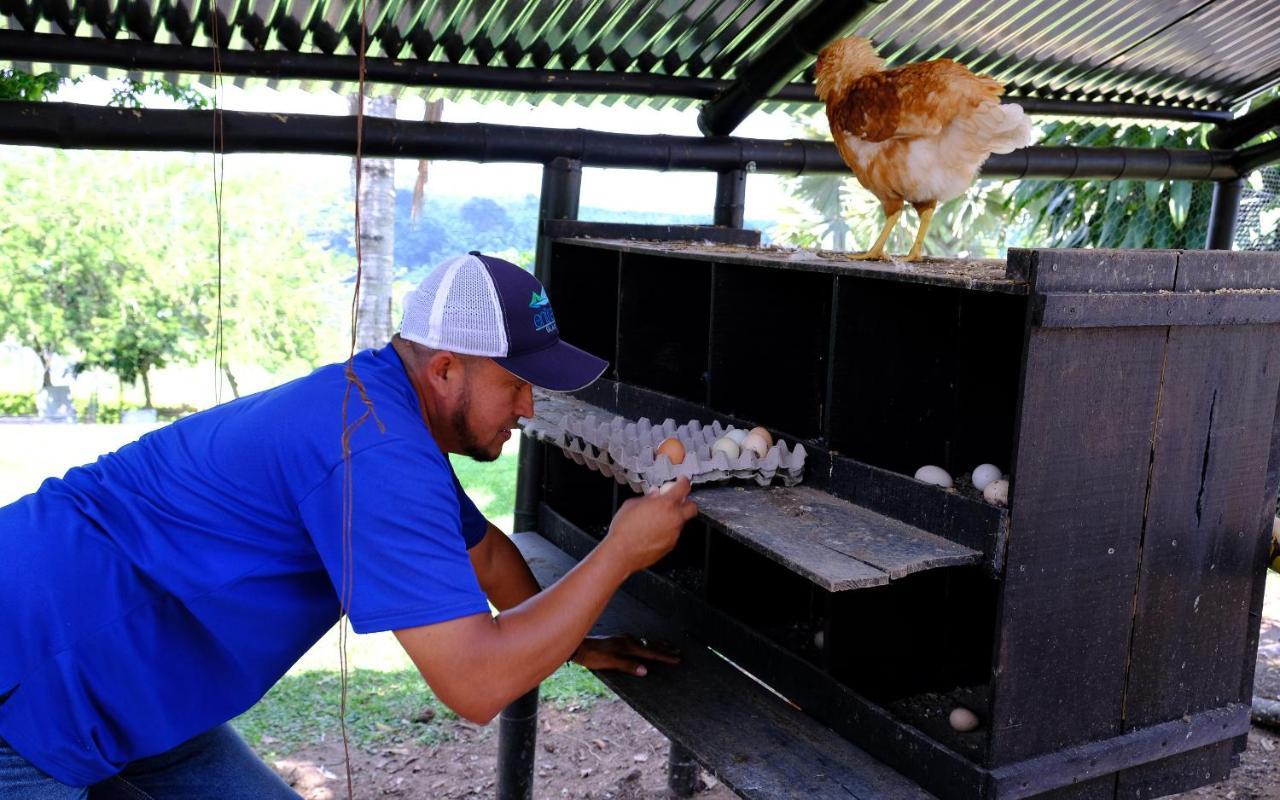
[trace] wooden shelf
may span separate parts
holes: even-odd
[[[922,262],[868,261],[849,260],[847,252],[804,250],[771,246],[751,246],[702,242],[667,242],[621,239],[591,239],[569,238],[560,240],[565,245],[630,253],[669,256],[678,253],[681,259],[708,261],[726,265],[746,265],[780,268],[862,278],[869,278],[1019,295],[1029,294],[1028,284],[1022,276],[1008,274],[1005,261],[986,259],[954,259],[928,258]]]
[[[789,488],[717,483],[695,485],[693,497],[699,506],[700,517],[713,527],[829,592],[841,592],[883,585],[911,574],[934,568],[981,564],[983,553],[808,486]],[[570,413],[582,415],[593,413],[605,420],[613,413],[568,395],[539,396],[536,405],[539,415]]]
[[[598,677],[665,735],[691,750],[700,763],[743,798],[883,798],[890,800],[931,800],[934,796],[766,688],[681,631],[671,620],[621,591],[615,595],[595,628],[595,633],[622,633],[659,638],[680,648],[683,662],[676,666],[654,665],[643,679],[615,672],[598,672]],[[551,584],[574,566],[576,560],[534,533],[518,533],[513,538],[542,586]]]

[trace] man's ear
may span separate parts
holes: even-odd
[[[462,367],[461,359],[451,352],[438,350],[433,353],[427,361],[424,370],[427,381],[433,393],[439,396],[447,396],[453,388],[459,385]]]

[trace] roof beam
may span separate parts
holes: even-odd
[[[373,157],[539,163],[562,157],[581,161],[585,166],[720,171],[735,169],[793,175],[820,173],[849,174],[832,142],[642,135],[473,123],[417,122],[365,117],[362,154]],[[210,131],[220,131],[220,152],[298,153],[354,155],[357,141],[355,117],[237,112],[110,108],[77,104],[0,101],[0,144],[89,149],[210,152]],[[1233,151],[1120,148],[1033,147],[990,157],[980,173],[989,178],[1224,180],[1237,177]]]
[[[755,57],[744,67],[735,70],[735,80],[702,108],[698,118],[699,129],[707,136],[727,136],[766,98],[784,87],[808,61],[813,59],[824,46],[847,30],[873,6],[885,0],[817,0],[793,21],[788,29],[774,39],[768,48]]]
[[[576,70],[544,70],[367,57],[364,63],[368,82],[412,86],[513,92],[686,98],[709,100],[732,85],[726,80],[621,72]],[[213,49],[149,43],[130,39],[108,39],[0,30],[0,58],[21,62],[83,64],[132,71],[209,74],[213,73]],[[285,79],[357,82],[359,65],[357,57],[283,51],[224,50],[221,54],[220,74],[278,80]],[[1005,100],[1018,103],[1030,114],[1124,117],[1200,122],[1230,120],[1230,111],[1101,101],[1057,100],[1006,95]],[[779,102],[818,105],[813,85],[791,82],[767,98]]]
[[[1237,171],[1242,175],[1280,162],[1280,137],[1242,150],[1237,151],[1234,161]]]
[[[1222,148],[1234,148],[1273,128],[1280,126],[1280,99],[1276,99],[1237,118],[1219,123],[1218,128],[1209,134],[1208,141],[1212,146]]]

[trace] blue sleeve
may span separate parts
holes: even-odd
[[[367,633],[426,625],[490,611],[472,567],[464,538],[455,478],[447,462],[394,439],[360,451],[351,458],[351,531],[348,563],[351,570],[349,618],[356,633]],[[299,512],[328,573],[338,597],[342,597],[343,555],[344,467],[340,464],[298,504]]]
[[[465,492],[455,472],[453,472],[453,479],[459,510],[462,534],[468,549],[476,546],[484,537],[488,529],[488,521]]]

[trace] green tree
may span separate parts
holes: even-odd
[[[31,349],[41,361],[43,387],[52,385],[52,358],[84,349],[96,334],[97,326],[117,301],[119,276],[123,269],[124,230],[118,218],[92,196],[66,181],[51,159],[41,158],[25,163],[8,163],[0,173],[5,201],[0,223],[0,335]]]

